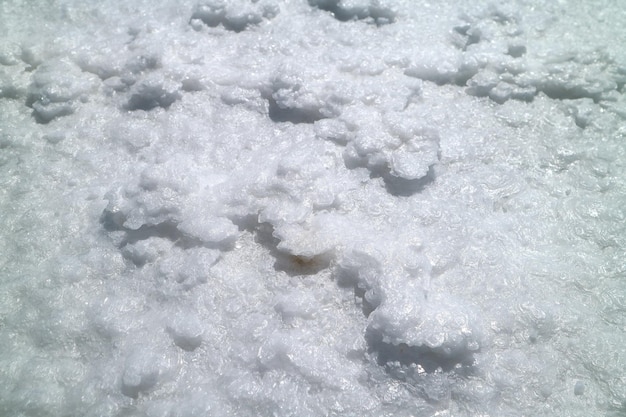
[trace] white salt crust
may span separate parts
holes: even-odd
[[[557,1],[415,3],[401,0],[107,1],[96,4],[74,0],[57,0],[45,3],[11,0],[0,3],[0,221],[0,414],[15,416],[443,416],[620,416],[626,412],[624,282],[626,161],[626,71],[624,7],[605,0],[573,5]]]

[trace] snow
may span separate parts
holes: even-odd
[[[37,2],[7,0],[0,5],[0,415],[164,416],[443,416],[620,416],[626,411],[625,289],[626,101],[625,9],[615,2],[517,1],[508,3],[443,1],[436,4],[396,0],[263,0],[105,1],[95,4],[72,0]]]

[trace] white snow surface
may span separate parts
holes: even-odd
[[[623,2],[607,0],[422,1],[404,0],[48,0],[3,0],[0,7],[0,416],[134,416],[157,417],[230,416],[622,416],[626,415],[626,12]]]

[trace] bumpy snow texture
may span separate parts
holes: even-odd
[[[626,10],[616,1],[417,2],[410,0],[378,0],[26,1],[0,1],[0,366],[0,414],[4,416],[592,416],[623,416],[626,412],[625,346],[626,154]]]

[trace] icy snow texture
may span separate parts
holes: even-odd
[[[625,289],[626,101],[625,9],[614,2],[527,1],[419,4],[402,0],[180,1],[31,2],[12,0],[0,2],[0,272],[0,415],[167,416],[385,416],[555,416],[620,416],[626,412]]]

